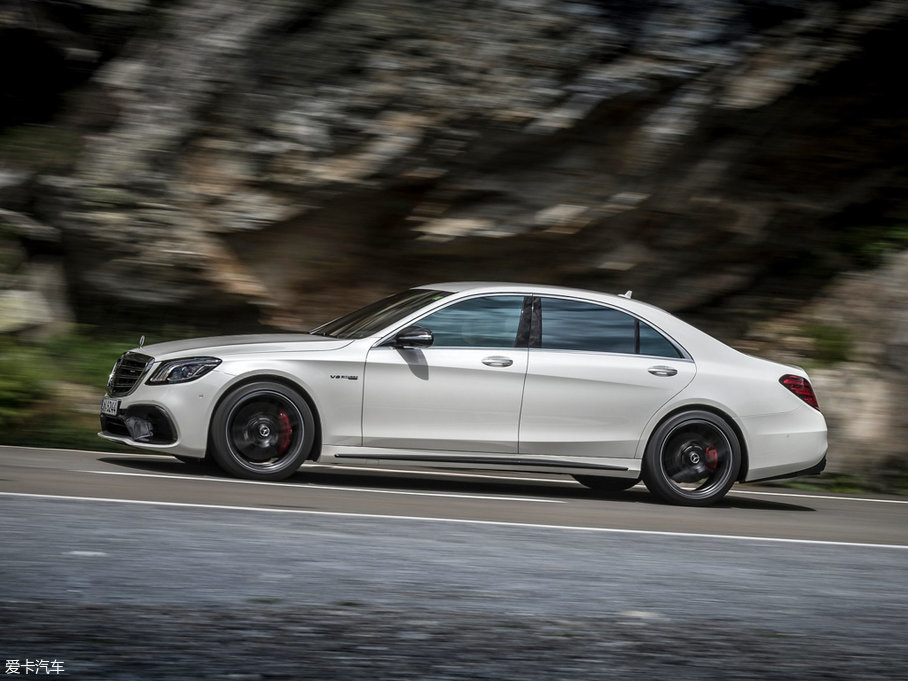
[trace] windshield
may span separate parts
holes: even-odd
[[[358,310],[320,326],[309,333],[341,339],[357,339],[369,337],[429,304],[448,296],[449,292],[425,289],[411,289],[390,296],[370,304]]]

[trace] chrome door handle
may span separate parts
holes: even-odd
[[[482,362],[485,365],[493,367],[507,367],[513,365],[513,360],[507,357],[501,356],[491,356],[483,359]]]
[[[668,366],[661,366],[653,366],[648,369],[649,373],[657,376],[668,377],[676,375],[679,372],[675,368]]]

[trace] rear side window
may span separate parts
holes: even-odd
[[[644,322],[639,321],[639,345],[638,354],[645,355],[672,358],[679,358],[682,356],[677,347],[666,338],[659,332]]]
[[[540,347],[546,349],[570,350],[645,355],[663,357],[680,358],[681,354],[673,344],[654,328],[632,316],[612,308],[585,302],[551,298],[541,298],[541,332]]]

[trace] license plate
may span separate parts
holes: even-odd
[[[117,416],[118,410],[119,410],[120,400],[108,398],[103,398],[100,407],[101,414],[114,417]]]

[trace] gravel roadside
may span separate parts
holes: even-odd
[[[601,617],[555,618],[529,614],[462,613],[443,607],[429,611],[377,608],[356,601],[309,609],[265,603],[208,607],[89,605],[74,606],[40,601],[14,601],[0,604],[0,616],[5,624],[4,658],[62,660],[65,671],[57,677],[77,679],[249,679],[451,680],[482,679],[525,681],[561,679],[766,679],[800,681],[807,679],[901,679],[908,660],[904,640],[832,633],[822,638],[793,635],[731,619],[696,617],[679,624],[641,611]]]

